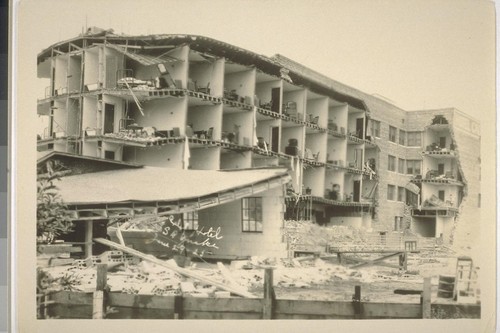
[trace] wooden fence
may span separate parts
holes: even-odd
[[[360,287],[356,286],[352,301],[321,301],[276,299],[272,285],[272,269],[266,269],[264,291],[264,298],[219,298],[171,296],[137,295],[102,291],[102,295],[97,291],[93,293],[87,293],[67,291],[60,291],[49,295],[44,302],[39,303],[39,313],[43,313],[45,318],[78,318],[85,319],[96,318],[119,319],[409,319],[438,317],[445,318],[480,318],[480,305],[440,304],[431,304],[430,295],[430,280],[425,280],[420,303],[379,303],[362,301]]]

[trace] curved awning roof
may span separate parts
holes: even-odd
[[[191,200],[197,202],[200,198],[212,195],[221,195],[236,190],[243,195],[245,193],[252,195],[288,182],[290,178],[286,169],[259,169],[235,171],[188,170],[154,167],[144,167],[137,169],[126,169],[89,173],[63,177],[56,185],[64,202],[69,205],[81,205],[104,204],[127,202],[171,202]],[[238,195],[233,196],[237,199]]]

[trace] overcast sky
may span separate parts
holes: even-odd
[[[87,26],[96,26],[107,29],[112,28],[115,32],[134,35],[162,33],[198,34],[217,39],[268,56],[279,53],[337,80],[371,94],[378,94],[406,110],[455,107],[480,119],[483,112],[492,112],[494,108],[495,61],[494,57],[495,45],[494,7],[492,2],[474,0],[470,1],[452,0],[427,1],[413,0],[254,0],[250,1],[220,0],[187,0],[87,1],[23,0],[20,5],[21,19],[30,26],[28,51],[33,54],[33,63],[41,50],[56,42],[77,36]]]

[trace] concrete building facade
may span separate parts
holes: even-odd
[[[49,118],[48,127],[38,140],[39,149],[48,149],[157,167],[180,169],[216,170],[287,167],[292,179],[285,195],[274,193],[276,203],[286,202],[280,219],[306,219],[324,225],[345,225],[383,232],[400,232],[410,229],[426,237],[443,237],[450,240],[454,230],[474,222],[464,220],[476,213],[479,197],[479,148],[480,138],[478,122],[453,109],[408,112],[380,99],[339,83],[282,56],[266,57],[207,37],[182,35],[122,36],[98,29],[90,29],[86,34],[52,45],[38,55],[38,77],[49,80],[46,95],[38,101],[38,114]],[[262,231],[279,239],[279,230],[268,231]],[[436,117],[447,124],[434,124]],[[428,150],[436,141],[438,145],[435,150]],[[220,207],[220,214],[227,215],[228,211]],[[427,168],[438,172],[426,175]],[[203,220],[204,212],[200,210],[199,218]]]

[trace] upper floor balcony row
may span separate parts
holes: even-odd
[[[223,114],[254,112],[256,116],[248,122],[263,122],[275,120],[280,120],[283,127],[304,127],[307,134],[324,133],[333,138],[346,139],[349,144],[364,144],[368,149],[376,146],[370,137],[365,137],[363,129],[364,115],[359,114],[355,117],[350,115],[347,119],[348,123],[343,126],[332,119],[328,119],[327,126],[323,127],[320,125],[322,117],[316,115],[291,113],[289,108],[285,107],[283,112],[274,111],[265,106],[249,105],[247,100],[238,101],[208,95],[202,92],[198,92],[185,89],[164,89],[138,92],[132,95],[127,91],[101,89],[96,91],[81,95],[84,99],[83,104],[88,104],[87,100],[91,101],[97,98],[100,106],[84,106],[88,111],[83,111],[88,117],[102,110],[102,95],[121,98],[132,110],[137,109],[141,112],[142,116],[146,115],[151,111],[147,100],[153,100],[161,97],[180,98],[186,98],[188,108],[194,108],[206,106],[222,105]],[[78,101],[79,96],[67,95],[38,101],[38,115],[52,115],[54,109],[59,109],[59,113],[69,110],[64,99],[69,96],[71,101]],[[182,110],[183,106],[175,106],[170,102],[165,101],[164,113],[171,109]],[[344,106],[346,113],[349,106]]]
[[[191,132],[189,136],[180,136],[178,129],[157,132],[153,127],[148,127],[144,128],[135,124],[131,124],[126,130],[122,130],[116,133],[109,133],[103,134],[93,129],[85,129],[83,138],[78,138],[74,136],[68,136],[63,132],[57,132],[53,137],[45,137],[39,136],[38,143],[40,147],[55,143],[64,144],[70,141],[72,142],[93,143],[99,144],[104,143],[113,144],[121,146],[143,148],[182,144],[187,141],[191,150],[200,147],[220,147],[224,149],[242,153],[243,152],[251,152],[264,158],[271,158],[279,160],[290,160],[295,158],[301,161],[304,168],[323,168],[334,171],[357,175],[362,175],[371,178],[376,178],[378,177],[375,171],[369,167],[369,163],[362,164],[354,160],[352,161],[341,159],[333,161],[321,162],[318,159],[318,155],[313,154],[311,150],[307,149],[303,152],[296,152],[286,148],[283,152],[277,151],[273,151],[270,146],[264,145],[258,141],[255,145],[248,141],[240,143],[234,132],[223,133],[221,139],[216,139],[212,137],[212,130]]]

